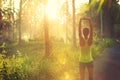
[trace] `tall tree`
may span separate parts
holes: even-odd
[[[113,35],[113,31],[115,22],[115,19],[111,16],[113,16],[113,10],[112,12],[113,5],[117,5],[118,1],[119,0],[107,0],[105,1],[104,1],[102,9],[103,9],[103,36],[110,37],[114,36]],[[116,13],[119,11],[114,12]],[[115,9],[115,8],[114,7],[114,9]],[[112,14],[111,15],[111,13],[112,13]]]
[[[21,43],[21,20],[22,8],[22,0],[20,0],[20,4],[19,8],[20,6],[19,15],[19,43]]]
[[[73,14],[73,46],[76,47],[76,33],[75,20],[75,0],[72,0],[72,4]]]
[[[92,13],[95,13],[91,15],[94,16],[94,23],[97,23],[97,26],[101,27],[101,29],[99,28],[101,31],[102,38],[103,37],[112,37],[113,35],[114,25],[116,22],[115,21],[117,16],[118,18],[117,14],[119,13],[118,2],[120,0],[101,0],[97,1],[94,3],[95,0],[90,0],[92,4]]]
[[[44,27],[45,39],[45,56],[48,57],[49,57],[50,53],[50,46],[49,48],[50,45],[49,40],[49,36],[48,23],[46,12],[46,6],[47,0],[44,1],[44,7],[45,5],[44,10]]]
[[[68,18],[69,14],[68,7],[68,0],[66,0],[66,6],[65,4],[66,8],[65,6],[66,11],[65,9],[66,13],[66,44],[68,41]]]
[[[0,9],[2,6],[2,0],[0,0]]]

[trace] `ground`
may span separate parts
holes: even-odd
[[[72,45],[68,44],[60,43],[62,42],[51,43],[50,52],[51,52],[50,56],[46,58],[44,55],[45,55],[45,47],[43,42],[39,42],[39,41],[37,42],[24,42],[21,44],[13,43],[7,46],[8,54],[9,54],[7,58],[3,59],[4,58],[0,57],[1,62],[0,66],[2,73],[1,71],[1,75],[4,77],[1,77],[1,80],[8,80],[6,79],[13,80],[53,80],[80,80],[79,71],[79,63],[78,59],[80,50],[79,45],[77,48],[73,48]],[[94,80],[120,80],[119,73],[120,75],[120,63],[119,65],[120,58],[119,60],[120,55],[119,51],[120,46],[118,44],[117,47],[107,48],[103,50],[104,55],[96,58],[94,62]],[[4,62],[8,63],[3,66],[2,62]],[[86,80],[88,80],[88,79],[86,76]],[[5,73],[7,74],[2,74]],[[87,74],[85,75],[88,76]],[[6,77],[8,78],[3,78]]]

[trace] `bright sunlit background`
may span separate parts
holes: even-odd
[[[61,1],[53,0],[48,0],[47,5],[47,9],[46,9],[48,17],[50,18],[54,18],[52,19],[58,18],[59,14],[60,7],[66,2],[66,0],[59,0]],[[75,0],[75,7],[78,8],[79,8],[81,4],[87,3],[90,1],[88,0]],[[72,12],[72,2],[71,4],[72,0],[68,0],[68,2],[71,2],[69,3],[68,4],[69,8],[68,8],[71,14]]]
[[[75,25],[73,25],[74,20],[73,17],[73,9],[72,2],[73,0],[22,0],[22,4],[21,13],[20,12],[20,0],[1,0],[3,5],[2,8],[0,4],[1,9],[6,9],[6,7],[13,9],[12,12],[15,11],[15,13],[13,13],[15,22],[10,22],[11,18],[7,20],[13,25],[12,30],[9,32],[13,32],[15,36],[17,36],[16,42],[14,47],[12,44],[12,48],[8,49],[9,52],[10,50],[10,55],[14,54],[13,55],[13,59],[11,60],[12,56],[5,59],[10,61],[10,65],[8,62],[8,65],[6,62],[7,67],[2,66],[4,72],[3,77],[9,76],[14,77],[15,75],[30,78],[32,79],[26,79],[29,80],[75,80],[79,80],[79,69],[78,60],[80,51],[78,35],[78,26],[80,17],[86,15],[86,10],[88,10],[89,5],[88,7],[89,0],[75,0]],[[106,45],[110,47],[111,40],[99,40],[97,39],[98,37],[96,33],[95,38],[96,39],[95,43],[99,44],[99,46],[95,44],[95,46],[93,43],[93,47],[94,47],[96,51],[94,55],[96,56],[96,54],[103,57],[103,53],[100,51],[105,51],[102,49],[106,49]],[[71,47],[72,42],[74,38],[73,37],[73,27],[75,27],[76,33],[76,48]],[[17,45],[17,41],[19,38],[20,31],[19,30],[21,27],[21,36],[24,41],[19,45]],[[86,26],[85,27],[89,25],[89,22],[84,21],[80,24],[84,26]],[[50,55],[50,57],[51,58],[43,58],[44,54],[45,56],[46,54]],[[45,29],[49,36],[48,36],[47,40],[43,38],[47,37],[46,36],[45,34]],[[100,11],[101,9],[102,4],[101,4],[93,11],[96,11],[100,5]],[[45,50],[49,50],[50,47],[50,53],[51,54],[48,54],[49,52],[45,52]],[[63,43],[67,43],[67,42],[68,39],[70,44],[65,44]],[[11,68],[10,66],[11,63],[11,66],[19,66]],[[0,54],[0,59],[2,59],[2,57]],[[8,72],[7,76],[4,74]],[[12,74],[11,76],[9,73],[10,71]],[[0,69],[2,67],[1,66],[2,62],[0,65]],[[54,77],[53,78],[55,79],[48,79],[50,78]],[[11,80],[17,80],[15,79],[8,79]],[[44,1],[47,1],[45,5]],[[97,21],[93,23],[97,24]],[[29,73],[26,72],[28,69]],[[101,0],[103,4],[103,1],[105,0]],[[47,45],[49,47],[46,47],[46,43]],[[24,79],[26,78],[22,79],[20,80],[26,80]],[[19,20],[20,21],[22,22],[20,24]],[[19,57],[18,53],[19,54],[21,55]],[[14,75],[13,71],[15,71]],[[19,71],[22,70],[23,68],[23,71]],[[28,74],[29,76],[25,75]],[[47,44],[50,43],[50,45]],[[7,69],[10,68],[10,70]]]
[[[47,0],[46,5],[44,5],[44,1],[32,0],[31,1],[27,0],[22,0],[22,15],[21,13],[22,19],[22,38],[26,40],[26,41],[30,40],[26,38],[37,39],[43,38],[44,34],[44,29],[43,27],[44,23],[43,25],[44,14],[46,14],[48,20],[49,20],[48,22],[50,37],[59,39],[60,40],[62,39],[65,43],[66,39],[66,34],[69,33],[71,34],[67,36],[70,38],[71,38],[72,32],[72,12],[73,14],[72,5],[72,0],[51,0]],[[1,4],[5,4],[1,7],[4,8],[8,6],[12,7],[18,14],[16,15],[15,13],[14,16],[16,20],[20,17],[18,16],[19,14],[20,4],[20,0],[6,0],[1,2],[3,3]],[[76,13],[74,14],[78,14],[82,11],[78,9],[81,7],[82,7],[82,5],[89,2],[89,0],[75,0],[75,7]],[[46,6],[46,13],[44,13],[44,10]],[[69,32],[66,32],[66,28],[68,31]],[[65,27],[68,26],[70,27],[68,28]],[[85,9],[84,6],[83,9]],[[69,22],[66,21],[68,20]],[[67,1],[67,3],[65,2]]]
[[[120,4],[120,0],[119,1],[118,3]]]
[[[50,37],[60,40],[64,41],[65,43],[66,39],[66,25],[67,23],[69,27],[68,30],[67,34],[68,33],[71,33],[72,36],[72,30],[71,32],[72,25],[72,21],[69,22],[69,25],[66,21],[68,20],[68,15],[70,20],[72,17],[72,0],[68,0],[68,2],[67,4],[66,2],[67,0],[48,0],[46,4],[46,14],[47,18],[49,21],[48,25],[50,29],[49,28]],[[27,28],[23,30],[28,30],[27,27],[29,28],[30,26],[29,32],[30,32],[28,36],[33,39],[34,38],[38,39],[39,38],[43,36],[44,35],[43,26],[43,21],[42,21],[44,18],[44,7],[45,5],[37,1],[32,1],[30,4],[30,2],[24,7],[22,13],[23,11],[23,18],[22,16],[23,21],[23,25]],[[75,0],[75,6],[76,10],[78,9],[77,13],[79,13],[79,8],[84,4],[89,2],[89,0]],[[71,38],[70,34],[68,37]],[[26,21],[28,21],[29,19],[29,23],[27,22]],[[68,11],[67,13],[67,9],[68,7]],[[23,34],[23,36],[27,36],[25,35]],[[69,4],[68,5],[68,6],[65,5]],[[40,36],[37,35],[40,34]],[[25,21],[25,24],[24,22]]]
[[[44,37],[44,14],[46,14],[48,20],[48,24],[50,37],[60,40],[64,41],[65,43],[66,39],[66,34],[70,34],[67,36],[70,40],[71,39],[72,31],[72,19],[73,15],[72,0],[46,0],[46,5],[44,5],[44,1],[40,0],[41,1],[35,0],[22,0],[22,15],[21,13],[22,19],[22,35],[23,39],[27,39],[28,40],[27,38],[35,39],[39,39]],[[79,17],[83,15],[84,13],[85,10],[87,10],[86,6],[83,6],[89,3],[89,0],[74,0],[75,2],[75,7],[76,25],[75,25],[77,28],[77,25]],[[3,0],[2,3],[4,8],[8,6],[14,8],[14,9],[17,13],[17,16],[15,13],[14,17],[16,17],[13,19],[18,20],[19,18],[19,16],[20,0]],[[46,6],[46,13],[44,13],[44,10]],[[65,27],[67,26],[68,28]],[[95,0],[97,1],[99,0]],[[101,0],[103,1],[105,0]],[[82,11],[83,13],[81,13]],[[119,2],[120,4],[120,1]]]
[[[50,18],[54,18],[53,19],[57,18],[58,15],[59,5],[57,2],[58,1],[50,0],[52,1],[49,0],[46,7],[47,16]]]

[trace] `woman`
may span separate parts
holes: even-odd
[[[92,29],[92,23],[90,18],[81,18],[79,24],[79,33],[80,45],[81,49],[80,47],[81,50],[79,60],[80,66],[79,64],[80,73],[80,77],[81,79],[79,80],[85,80],[85,69],[89,70],[88,71],[89,77],[88,76],[89,80],[93,80],[93,59],[91,51],[92,39],[93,34]],[[88,29],[87,27],[83,28],[83,31],[81,27],[82,20],[86,20],[89,21],[90,25],[90,26]]]

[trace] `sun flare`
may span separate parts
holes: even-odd
[[[59,13],[59,9],[61,5],[61,4],[66,3],[64,2],[68,1],[68,3],[73,1],[71,0],[62,0],[58,2],[59,1],[53,0],[48,0],[46,7],[46,13],[48,17],[52,19],[55,19],[59,16],[58,11]],[[75,3],[75,7],[78,8],[80,4],[83,4],[89,2],[89,0],[76,0]],[[70,13],[72,13],[72,5],[69,4],[68,6],[70,10]],[[59,2],[60,2],[60,3],[59,4]]]
[[[53,19],[57,18],[58,14],[57,16],[58,10],[58,6],[59,6],[57,2],[54,0],[49,0],[46,6],[46,13],[48,17]]]

